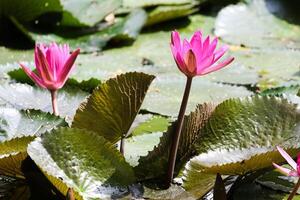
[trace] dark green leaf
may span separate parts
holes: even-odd
[[[16,108],[21,109],[37,109],[41,110],[45,112],[52,112],[52,109],[50,93],[46,90],[35,87],[25,84],[10,84],[7,83],[0,85],[0,104],[9,104]],[[71,120],[77,108],[81,102],[85,99],[88,94],[80,90],[76,90],[71,88],[67,88],[59,91],[58,94],[58,104],[59,112],[60,116],[68,116],[67,122]]]
[[[43,171],[54,185],[64,194],[66,194],[68,188],[73,188],[77,199],[104,198],[110,198],[113,193],[118,193],[127,188],[121,188],[133,183],[135,179],[132,168],[125,161],[123,157],[112,144],[97,134],[83,129],[69,128],[61,128],[52,131],[51,133],[45,134],[33,141],[28,148],[28,153],[34,161]]]
[[[198,105],[196,110],[189,115],[185,117],[183,126],[182,133],[179,143],[179,145],[176,162],[177,164],[177,172],[180,168],[190,157],[194,153],[193,144],[199,135],[199,131],[205,124],[214,108],[211,104]],[[170,146],[171,146],[171,139],[175,129],[176,121],[168,128],[168,130],[160,139],[160,143],[146,156],[139,158],[139,165],[135,169],[136,173],[140,179],[160,178],[163,179],[165,174],[167,170],[167,166]]]
[[[135,118],[138,113],[149,86],[154,78],[154,76],[135,72],[118,75],[116,78],[111,79],[104,83],[94,90],[92,94],[87,101],[83,103],[77,111],[72,124],[72,127],[82,128],[93,131],[102,136],[113,143],[116,143],[121,137],[125,137],[129,130]]]
[[[279,163],[284,160],[276,150],[275,152],[275,146],[279,145],[287,149],[293,156],[299,150],[299,122],[300,118],[295,105],[290,103],[284,98],[261,96],[254,96],[248,98],[227,100],[217,106],[209,119],[207,124],[201,131],[201,135],[194,144],[198,155],[189,161],[186,167],[185,175],[188,176],[190,172],[195,170],[199,172],[210,173],[216,173],[234,175],[242,174],[271,166],[273,161]]]

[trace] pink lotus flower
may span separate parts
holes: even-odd
[[[66,45],[58,45],[55,43],[51,43],[48,47],[41,44],[37,44],[34,52],[35,58],[35,62],[37,73],[32,72],[29,68],[24,65],[25,64],[20,63],[20,65],[27,75],[39,86],[48,90],[55,91],[63,87],[70,73],[76,59],[80,51],[79,49],[75,50],[71,55],[70,53],[69,46],[65,44]]]
[[[292,168],[292,170],[287,168],[282,167],[278,165],[275,163],[273,163],[273,166],[277,168],[279,171],[288,176],[300,177],[300,155],[298,155],[297,160],[297,164],[289,155],[289,154],[280,147],[277,147],[277,149],[282,156],[284,157],[287,162]]]
[[[226,66],[231,63],[235,58],[231,57],[222,62],[216,63],[225,53],[228,49],[228,46],[222,46],[220,49],[216,50],[218,39],[214,38],[211,42],[209,36],[204,39],[201,31],[196,31],[189,42],[189,41],[185,39],[181,42],[180,36],[177,31],[173,31],[171,37],[171,50],[177,65],[180,70],[184,74],[189,77],[193,77],[197,75],[204,75],[218,70]]]

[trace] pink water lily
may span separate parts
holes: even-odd
[[[182,43],[178,31],[173,31],[171,37],[171,47],[172,53],[178,67],[182,73],[189,77],[193,77],[197,75],[204,75],[218,70],[226,66],[231,63],[235,59],[232,57],[230,57],[225,60],[221,62],[218,62],[221,57],[225,54],[229,47],[225,45],[219,48],[218,50],[216,49],[218,41],[218,38],[216,37],[211,41],[209,35],[204,39],[201,31],[196,31],[190,40],[184,39]]]
[[[80,51],[79,49],[75,50],[71,55],[70,50],[68,45],[64,44],[65,45],[58,45],[55,43],[53,43],[48,46],[41,44],[37,44],[35,48],[34,54],[35,58],[35,64],[37,73],[31,71],[28,67],[21,63],[20,65],[27,75],[39,86],[46,89],[51,90],[57,90],[63,87],[74,65],[74,63]]]
[[[293,158],[285,151],[281,148],[282,147],[277,146],[277,149],[279,152],[285,159],[292,169],[290,169],[280,166],[275,163],[273,163],[273,166],[279,170],[282,173],[288,176],[299,177],[300,177],[300,154],[298,154],[297,158],[297,162],[295,162]],[[295,186],[288,197],[287,200],[292,200],[296,194],[299,189],[300,185],[300,178],[298,178],[298,180]]]
[[[26,74],[39,86],[43,88],[48,89],[51,93],[53,113],[58,116],[57,100],[56,95],[57,97],[57,90],[62,88],[69,76],[71,71],[74,66],[74,63],[80,51],[79,49],[75,50],[71,55],[70,50],[68,45],[64,44],[65,45],[58,45],[55,43],[53,43],[48,46],[41,44],[36,44],[34,54],[35,60],[36,72],[34,72],[22,63],[20,65]]]
[[[173,178],[179,142],[183,125],[184,118],[185,112],[187,105],[192,83],[193,78],[198,75],[199,76],[207,74],[218,70],[230,64],[234,59],[232,56],[219,63],[220,58],[228,51],[228,47],[224,45],[224,46],[217,50],[218,39],[214,38],[211,42],[209,36],[204,39],[201,31],[196,31],[188,42],[185,38],[182,42],[179,34],[176,30],[171,33],[171,49],[173,56],[178,68],[182,73],[186,75],[186,83],[184,93],[178,115],[176,128],[172,137],[172,143],[169,156],[168,163],[168,168],[166,180],[166,185],[170,186]]]
[[[289,154],[280,147],[277,147],[277,149],[282,156],[284,157],[287,162],[292,168],[292,169],[285,168],[276,164],[277,163],[273,163],[273,166],[277,168],[279,171],[288,176],[300,177],[300,155],[298,155],[297,160],[297,164],[289,155]]]

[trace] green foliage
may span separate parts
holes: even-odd
[[[235,5],[230,5],[222,9],[218,14],[216,21],[215,30],[215,34],[220,37],[227,42],[233,44],[241,45],[249,47],[269,48],[276,47],[287,48],[285,47],[295,48],[299,48],[299,40],[300,28],[296,26],[274,16],[270,11],[271,9],[268,8],[267,1],[263,0],[252,0],[248,5],[243,3]],[[239,27],[238,29],[235,27]]]
[[[51,100],[50,93],[46,90],[38,88],[25,84],[14,83],[12,84],[7,83],[0,85],[0,102],[11,105],[19,109],[37,109],[41,110],[45,112],[52,112]],[[76,109],[81,102],[85,99],[88,94],[80,90],[72,88],[59,90],[58,95],[58,102],[59,114],[64,117],[68,116],[67,122],[71,119],[75,113]]]
[[[119,152],[115,149],[114,145],[95,133],[83,129],[69,128],[59,128],[38,138],[31,143],[28,148],[28,153],[34,161],[43,171],[57,188],[65,195],[68,187],[73,188],[80,199],[103,198],[108,198],[114,193],[118,193],[119,187],[126,186],[133,183],[135,180],[134,174],[132,169]]]
[[[210,104],[197,105],[196,110],[189,115],[185,117],[185,118],[182,130],[182,134],[179,143],[178,151],[177,155],[176,164],[177,172],[180,168],[194,153],[193,145],[195,141],[199,136],[200,130],[205,124],[214,108],[215,107]],[[175,130],[177,120],[169,126],[167,131],[163,135],[160,139],[160,143],[146,156],[141,157],[139,160],[139,165],[135,169],[137,175],[140,179],[163,178],[167,170],[167,166],[169,154],[169,148],[170,150],[172,136]]]
[[[38,0],[40,1],[32,0],[2,0],[0,3],[0,16],[11,16],[20,21],[29,21],[33,20],[42,15],[51,12],[62,13],[62,18],[60,22],[61,25],[72,26],[92,26],[99,22],[107,15],[113,11],[121,5],[121,0],[98,0],[94,1],[90,0],[81,1],[75,0],[54,0],[50,1],[46,0]]]
[[[36,42],[49,43],[55,41],[59,43],[67,43],[73,48],[80,48],[84,52],[92,52],[101,50],[109,41],[114,40],[129,42],[135,40],[142,28],[146,21],[147,16],[146,12],[142,9],[136,9],[123,18],[117,18],[114,24],[102,30],[97,31],[89,34],[85,34],[80,36],[74,37],[76,36],[70,37],[64,37],[63,34],[58,31],[57,33],[50,33],[42,34],[34,32],[28,32],[29,36]]]
[[[197,11],[199,9],[194,6],[198,4],[194,1],[191,2],[193,3],[180,5],[173,6],[175,5],[169,6],[159,6],[155,8],[148,13],[148,19],[146,25],[149,26],[155,24],[156,24],[170,20],[182,17],[187,16]]]
[[[60,118],[49,113],[44,113],[40,111],[34,110],[22,110],[20,111],[14,108],[1,106],[0,111],[0,169],[1,167],[0,174],[5,175],[16,177],[23,177],[23,173],[21,171],[21,162],[26,158],[27,154],[26,152],[27,146],[34,138],[41,135],[41,134],[58,126],[66,126],[65,120]]]
[[[72,124],[72,127],[82,128],[93,131],[98,134],[104,137],[111,142],[115,143],[122,137],[126,136],[140,108],[149,86],[154,78],[154,76],[135,72],[120,75],[107,81],[96,88],[86,102],[82,103],[77,111]]]
[[[299,149],[299,115],[294,104],[289,103],[286,99],[274,97],[262,96],[254,96],[248,98],[227,100],[217,106],[201,132],[200,136],[195,143],[195,147],[197,154],[186,166],[184,176],[186,181],[185,185],[188,187],[199,184],[193,177],[193,173],[216,173],[234,175],[241,175],[271,166],[273,161],[279,163],[284,160],[276,150],[275,152],[275,146],[279,145],[287,149],[293,157]]]

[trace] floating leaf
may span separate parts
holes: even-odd
[[[134,136],[146,134],[151,134],[154,132],[162,132],[166,131],[169,125],[171,120],[168,118],[157,115],[152,115],[148,114],[150,115],[148,119],[141,123],[135,128],[133,129],[132,134]],[[143,114],[142,116],[144,116]]]
[[[87,101],[83,103],[77,111],[72,124],[72,127],[83,128],[91,130],[104,137],[113,143],[115,143],[122,137],[126,136],[135,118],[138,113],[149,86],[154,78],[154,76],[135,72],[118,75],[116,78],[111,79],[104,83],[94,90],[92,94]]]
[[[92,26],[101,21],[104,17],[112,12],[121,5],[121,0],[87,0],[83,1],[71,0],[55,0],[51,1],[47,0],[41,0],[37,1],[33,0],[2,0],[0,3],[0,15],[7,16],[12,16],[19,21],[26,22],[31,21],[42,15],[50,12],[55,13],[62,13],[61,21],[59,21],[61,25],[72,26]]]
[[[234,175],[239,175],[271,166],[273,161],[279,163],[284,160],[276,150],[275,152],[275,146],[279,145],[288,150],[291,155],[295,155],[299,148],[299,115],[294,104],[289,103],[286,99],[274,97],[260,96],[255,96],[247,98],[227,100],[217,106],[208,121],[205,127],[201,131],[201,135],[194,144],[198,155],[189,161],[187,165],[184,173],[186,177],[190,177],[192,173],[216,173]]]
[[[182,134],[180,139],[179,144],[176,162],[177,166],[177,172],[180,168],[194,153],[193,144],[199,135],[199,131],[205,124],[214,108],[211,104],[204,104],[198,106],[194,112],[187,116],[185,118],[182,130]],[[141,157],[139,160],[139,165],[135,169],[136,173],[140,179],[163,178],[167,170],[168,159],[169,155],[169,151],[171,144],[171,139],[175,130],[176,122],[173,122],[166,133],[160,138],[160,143],[146,156]]]
[[[0,142],[0,155],[11,154],[11,153],[22,152],[26,151],[27,145],[33,138],[47,131],[52,129],[57,126],[65,125],[65,121],[62,119],[49,113],[44,113],[40,111],[36,110],[22,110],[20,111],[14,108],[4,107],[0,107]]]
[[[290,94],[297,95],[297,94],[300,89],[300,85],[293,85],[286,87],[282,87],[272,88],[265,90],[264,91],[259,94],[261,95],[273,95]]]
[[[181,75],[169,74],[167,75],[159,75],[150,87],[149,92],[145,99],[145,101],[142,108],[155,113],[158,113],[169,116],[176,116],[178,112],[175,108],[179,108],[182,97],[183,92],[185,83],[185,77]],[[187,112],[193,110],[197,104],[204,102],[212,102],[218,103],[226,99],[233,97],[237,97],[248,96],[252,93],[245,88],[241,87],[233,86],[213,83],[209,81],[198,78],[193,79],[193,83],[187,109]]]
[[[254,0],[249,3],[249,5],[245,4],[230,5],[222,9],[219,13],[216,19],[215,34],[220,37],[224,40],[229,43],[252,47],[268,48],[277,47],[281,47],[300,48],[300,39],[299,41],[300,28],[287,22],[275,17],[268,9],[267,4],[265,0]],[[238,29],[235,27],[239,27]]]
[[[23,173],[21,171],[21,162],[26,158],[27,154],[26,152],[27,146],[34,138],[40,135],[48,130],[50,130],[57,126],[62,126],[66,125],[64,120],[56,116],[50,114],[35,110],[22,110],[20,111],[16,109],[8,107],[0,107],[0,169],[1,167],[0,174],[15,177],[23,177]]]
[[[138,161],[140,157],[145,156],[154,148],[154,146],[158,144],[163,133],[159,132],[155,132],[151,134],[144,134],[130,137],[125,140],[125,149],[124,156],[126,160],[130,165],[134,167],[138,165]]]
[[[155,8],[148,13],[148,19],[146,25],[147,26],[153,25],[159,23],[174,19],[182,17],[187,16],[197,11],[199,9],[195,6],[198,4],[196,1],[191,1],[191,3],[189,4],[166,6],[159,6]]]
[[[37,109],[41,110],[45,112],[52,112],[52,109],[50,93],[46,90],[41,89],[24,84],[11,84],[5,83],[7,84],[0,85],[0,103],[5,104],[9,104],[16,108],[21,109]],[[70,89],[63,89],[58,92],[58,104],[59,112],[60,116],[67,116],[70,118],[72,118],[77,108],[81,102],[85,99],[88,94],[82,91],[69,88]]]
[[[298,84],[300,80],[299,72],[300,52],[295,50],[285,49],[280,50],[276,49],[259,49],[233,48],[230,54],[236,58],[235,64],[242,65],[252,69],[251,72],[255,71],[259,78],[256,79],[258,83],[257,86],[262,90],[269,88],[283,86],[288,86]],[[271,84],[265,86],[263,82],[270,82]]]
[[[28,33],[34,41],[39,42],[46,43],[50,43],[54,41],[58,43],[67,43],[73,48],[80,48],[82,52],[92,52],[101,50],[110,40],[121,40],[126,42],[130,42],[136,39],[143,26],[146,21],[147,16],[146,12],[142,9],[136,9],[131,12],[127,17],[123,18],[117,18],[115,24],[101,31],[97,31],[97,32],[77,37],[64,37],[57,34],[51,33],[47,34],[43,34],[31,32]]]
[[[52,183],[64,194],[66,194],[68,187],[74,189],[76,193],[76,198],[81,199],[109,198],[114,194],[126,189],[121,187],[131,184],[135,181],[133,170],[125,161],[121,154],[115,149],[114,145],[107,141],[102,137],[95,133],[83,129],[69,128],[62,128],[51,131],[51,133],[45,134],[33,141],[28,148],[28,153],[34,161],[44,172]]]
[[[121,5],[122,1],[120,0],[86,0],[82,1],[74,0],[60,0],[61,5],[63,9],[63,14],[62,18],[61,25],[70,26],[93,26],[97,23],[101,21],[106,16],[111,13],[115,10]]]

